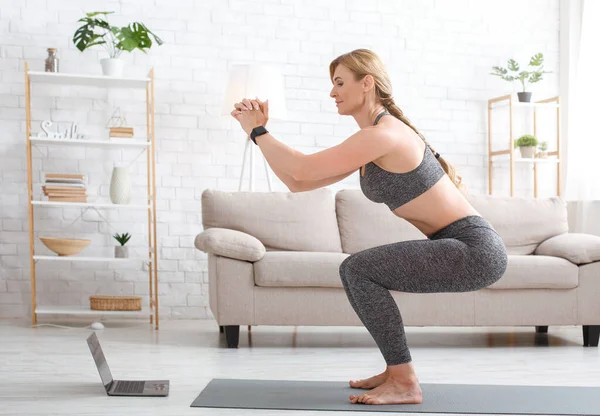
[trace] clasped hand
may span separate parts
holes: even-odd
[[[237,120],[238,120],[243,130],[249,135],[254,128],[260,126],[265,126],[268,120],[268,99],[264,103],[257,98],[254,100],[249,100],[245,98],[240,102],[234,104],[235,109],[230,114]]]

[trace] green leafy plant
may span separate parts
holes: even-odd
[[[116,233],[113,237],[114,238],[123,246],[128,242],[131,237],[132,236],[128,233],[126,233],[120,234]]]
[[[547,151],[548,147],[548,143],[546,141],[542,141],[539,146],[539,150],[542,151]]]
[[[492,68],[494,72],[489,73],[492,75],[498,76],[507,81],[512,82],[516,80],[520,81],[524,92],[526,91],[527,83],[535,83],[541,81],[544,73],[551,73],[551,71],[544,71],[543,66],[544,58],[542,53],[537,53],[531,57],[527,70],[522,70],[519,64],[513,59],[508,59],[506,68],[497,66],[493,66]]]
[[[537,146],[538,144],[538,140],[535,135],[530,135],[526,134],[521,136],[514,142],[514,146],[515,148],[519,147],[530,146]]]
[[[108,15],[115,12],[94,12],[90,13],[86,13],[86,17],[79,19],[78,22],[86,23],[78,28],[75,33],[72,41],[81,52],[95,45],[103,45],[109,54],[109,58],[118,58],[123,51],[130,52],[137,48],[146,54],[145,49],[149,49],[152,45],[151,35],[159,46],[164,42],[146,27],[143,23],[133,22],[126,26],[120,27],[111,25],[108,21]]]

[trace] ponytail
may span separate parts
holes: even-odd
[[[412,124],[409,119],[405,116],[403,112],[395,103],[392,97],[381,98],[382,103],[389,113],[400,120],[413,130],[425,143],[433,154],[434,154],[445,172],[454,184],[459,190],[464,190],[464,185],[462,182],[462,177],[458,175],[454,166],[449,163],[437,152],[431,147],[425,138]]]

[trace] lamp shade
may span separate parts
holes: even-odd
[[[278,68],[266,65],[252,64],[245,65],[233,65],[229,73],[227,86],[223,103],[222,114],[230,114],[234,108],[234,104],[241,101],[244,98],[253,99],[257,97],[262,101],[269,100],[269,119],[287,119],[287,111],[285,103],[284,84],[283,76]]]

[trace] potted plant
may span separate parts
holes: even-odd
[[[73,42],[81,52],[96,45],[103,45],[110,57],[99,60],[102,66],[103,75],[112,76],[122,76],[123,70],[123,62],[119,57],[124,50],[130,52],[137,48],[146,54],[145,49],[149,49],[152,45],[151,35],[159,46],[164,42],[146,27],[143,23],[133,22],[126,26],[120,27],[111,25],[108,21],[107,16],[115,12],[94,12],[85,14],[87,15],[77,21],[85,23],[75,31]]]
[[[130,237],[129,233],[120,234],[116,233],[113,237],[114,238],[120,243],[120,246],[115,246],[115,257],[118,258],[128,258],[129,256],[129,252],[128,247],[125,247],[125,244],[129,241]]]
[[[514,147],[519,148],[522,158],[534,158],[536,148],[538,144],[538,140],[535,136],[526,134],[519,137],[514,143]]]
[[[518,92],[517,94],[519,102],[531,102],[531,92],[527,92],[527,83],[535,83],[541,81],[544,73],[549,73],[552,71],[543,71],[543,62],[544,58],[542,53],[539,53],[532,56],[528,64],[529,68],[526,70],[521,70],[520,65],[513,59],[509,59],[507,63],[507,68],[496,66],[491,67],[495,71],[489,74],[498,76],[507,81],[512,82],[516,80],[520,81],[523,89],[522,92]]]
[[[540,152],[538,153],[538,157],[541,158],[547,158],[547,153],[548,145],[546,141],[541,141],[539,147]]]

